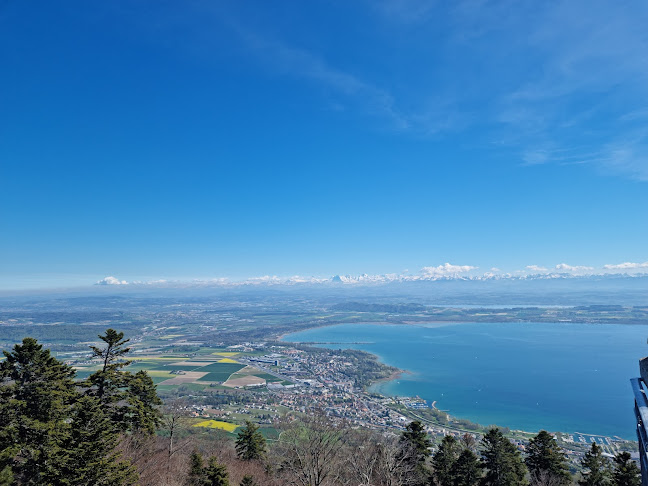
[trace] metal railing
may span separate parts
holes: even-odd
[[[636,430],[639,446],[639,455],[641,470],[642,482],[642,486],[648,486],[648,433],[646,427],[648,427],[648,403],[647,388],[646,384],[642,378],[632,378],[631,382],[635,398],[635,406],[634,408],[637,426]]]

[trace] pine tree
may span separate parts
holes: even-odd
[[[526,485],[526,468],[519,452],[513,444],[507,439],[504,436],[499,429],[495,428],[489,430],[482,440],[483,449],[482,452],[482,467],[487,471],[481,482],[483,486],[517,486]]]
[[[253,477],[250,475],[245,475],[240,483],[240,486],[258,486],[258,483],[255,482]]]
[[[581,465],[584,471],[582,474],[582,479],[578,482],[582,486],[606,486],[611,484],[611,474],[609,461],[603,456],[601,448],[594,442],[593,442],[590,450],[585,453],[584,457],[581,461]]]
[[[51,356],[49,350],[45,350],[35,339],[25,338],[21,344],[16,345],[11,353],[4,351],[6,359],[0,365],[0,470],[5,478],[13,477],[14,482],[21,484],[42,484],[44,477],[55,472],[65,460],[66,456],[63,439],[70,427],[66,420],[71,406],[77,396],[73,380],[74,370]]]
[[[114,423],[118,424],[123,431],[135,431],[153,434],[156,428],[161,422],[161,414],[156,407],[162,404],[156,392],[156,387],[148,374],[144,371],[139,371],[134,375],[121,369],[131,364],[125,357],[131,349],[124,346],[130,341],[124,338],[124,333],[107,328],[105,335],[99,335],[100,339],[106,343],[106,348],[91,346],[93,358],[102,360],[102,368],[89,376],[85,383],[87,387],[86,394],[97,397]]]
[[[14,476],[10,466],[6,466],[1,470],[0,471],[0,486],[11,486],[16,483],[14,483]]]
[[[75,403],[71,418],[70,431],[65,444],[68,461],[58,474],[56,479],[65,479],[59,484],[80,485],[95,485],[118,486],[136,484],[137,476],[134,469],[128,461],[121,460],[121,456],[115,449],[119,440],[118,431],[105,414],[97,398],[87,396],[83,396]]]
[[[556,441],[548,432],[541,430],[530,442],[527,451],[527,455],[525,462],[529,470],[531,477],[535,482],[542,477],[549,477],[553,479],[554,484],[567,485],[571,483],[571,477],[569,473],[566,457],[558,445]]]
[[[441,486],[451,486],[453,483],[453,475],[452,477],[453,466],[460,454],[461,450],[461,446],[457,440],[451,435],[446,435],[442,440],[438,450],[433,456],[432,460],[433,470],[433,476],[437,484]]]
[[[115,386],[116,381],[97,381],[86,394],[81,394],[74,380],[74,370],[56,359],[32,338],[26,338],[10,352],[4,352],[7,359],[0,364],[0,484],[103,485],[132,485],[138,479],[129,462],[122,460],[116,449],[119,438],[119,431],[115,424],[113,415],[120,405],[113,397],[104,402],[111,394],[138,406],[130,405],[129,414],[144,417],[149,411],[141,404],[159,403],[152,381],[145,375],[136,375],[129,388],[124,393]],[[127,351],[120,347],[124,342],[122,333],[107,332],[106,340],[112,342],[113,356],[120,356]],[[114,363],[109,354],[103,353],[105,370],[118,370],[122,363]],[[149,431],[154,427],[154,419],[145,422]],[[103,394],[97,392],[102,387]]]
[[[93,359],[98,359],[102,361],[102,368],[89,377],[90,384],[94,386],[93,390],[93,395],[97,396],[103,403],[108,404],[121,400],[123,396],[119,389],[125,385],[125,375],[120,372],[122,368],[129,365],[130,361],[124,359],[124,356],[131,350],[124,345],[129,342],[129,339],[124,339],[124,333],[108,328],[105,335],[98,335],[99,338],[106,343],[106,347],[102,348],[91,346],[93,353]]]
[[[130,425],[130,429],[152,434],[161,423],[161,412],[157,407],[163,404],[162,400],[158,397],[155,386],[151,377],[144,371],[139,371],[133,375],[128,375],[127,380],[128,388],[126,393],[127,395],[128,405],[123,413],[124,418]]]
[[[211,486],[229,486],[229,475],[226,466],[219,463],[218,462],[215,457],[211,457],[209,461],[208,465],[205,469],[205,476],[207,480],[206,485]]]
[[[420,421],[415,420],[409,423],[400,438],[401,452],[397,455],[397,459],[401,462],[406,462],[412,469],[414,473],[418,478],[414,480],[414,484],[425,484],[429,478],[429,472],[425,465],[426,460],[431,454],[430,448],[432,444],[428,437],[423,425]]]
[[[190,457],[190,468],[188,478],[188,482],[189,486],[202,486],[206,484],[204,461],[202,455],[195,450],[194,450]]]
[[[423,425],[420,421],[415,420],[408,424],[405,431],[401,435],[400,441],[409,445],[416,451],[418,463],[423,463],[431,454],[430,448],[432,444],[428,437]]]
[[[613,464],[613,481],[615,486],[639,486],[641,482],[641,472],[637,465],[632,459],[630,454],[624,451],[619,453],[614,457]]]
[[[264,457],[266,453],[266,443],[265,439],[258,429],[259,429],[258,425],[246,420],[245,426],[238,434],[236,441],[236,450],[240,459],[247,460],[260,459]]]
[[[451,470],[452,486],[476,486],[479,484],[482,474],[478,457],[469,449],[464,449],[454,463]]]

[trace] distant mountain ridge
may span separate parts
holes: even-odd
[[[366,312],[404,313],[409,313],[422,311],[426,310],[426,306],[414,303],[400,304],[381,304],[373,303],[351,302],[347,302],[333,305],[330,309],[337,311]]]
[[[98,281],[95,285],[110,286],[185,287],[224,287],[257,286],[337,285],[374,285],[399,283],[469,281],[483,282],[496,281],[536,281],[567,280],[590,281],[623,280],[643,280],[648,279],[648,273],[595,273],[582,275],[563,272],[553,272],[529,274],[518,274],[489,272],[479,275],[468,275],[461,273],[422,275],[396,274],[385,274],[335,275],[331,278],[294,276],[287,277],[267,276],[236,280],[225,278],[184,280],[171,280],[137,281],[129,282],[108,277]]]

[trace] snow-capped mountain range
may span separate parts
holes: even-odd
[[[298,276],[283,277],[277,276],[266,276],[237,280],[226,278],[179,280],[126,281],[110,276],[97,281],[95,285],[126,285],[172,287],[176,286],[219,287],[295,285],[377,285],[395,283],[405,283],[447,281],[492,281],[509,280],[514,281],[584,279],[596,280],[619,279],[625,278],[637,279],[648,278],[648,273],[599,273],[577,274],[565,272],[552,272],[527,274],[521,273],[502,273],[488,272],[481,274],[458,273],[435,274],[423,273],[417,275],[401,274],[384,274],[336,275],[332,277]]]

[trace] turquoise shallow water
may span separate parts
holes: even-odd
[[[362,342],[367,344],[332,344],[325,347],[362,349],[378,356],[385,363],[411,372],[396,380],[378,385],[376,390],[384,395],[419,396],[456,416],[486,425],[493,424],[531,431],[546,430],[599,434],[634,439],[633,398],[629,379],[638,375],[638,359],[648,353],[646,342],[648,326],[554,323],[466,323],[449,325],[392,325],[348,324],[313,329],[285,336],[284,340],[296,342],[328,342],[343,343]]]

